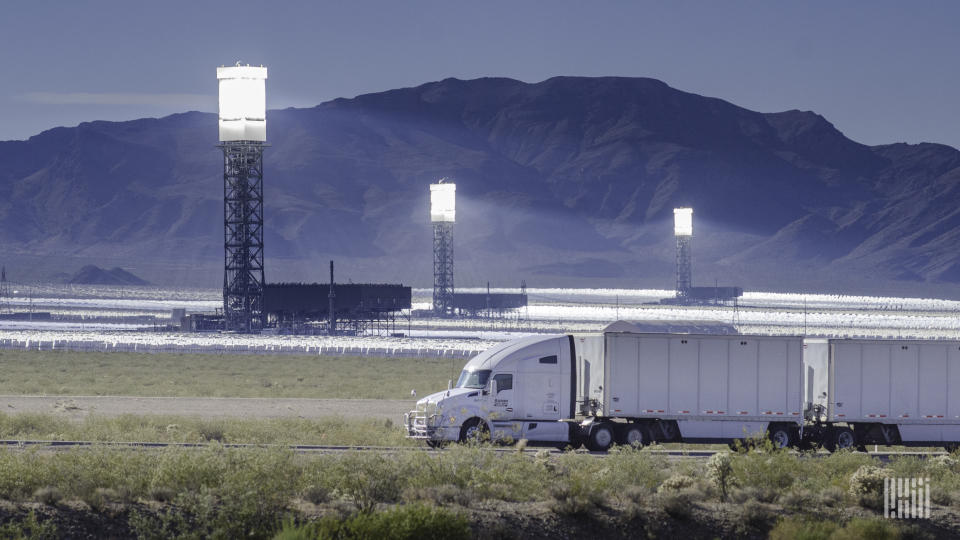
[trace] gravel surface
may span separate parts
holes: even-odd
[[[398,420],[402,414],[414,408],[414,400],[337,399],[279,398],[204,398],[158,397],[90,396],[0,396],[0,411],[8,414],[25,413],[55,413],[78,419],[94,414],[98,416],[115,416],[124,414],[143,415],[179,415],[205,417],[264,418],[296,417],[313,418],[336,416],[353,419],[365,418]]]

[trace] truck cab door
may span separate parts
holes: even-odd
[[[562,371],[558,355],[553,354],[530,359],[522,364],[521,385],[523,395],[517,398],[523,400],[522,411],[523,426],[523,438],[538,441],[567,441],[569,434],[569,428],[567,424],[559,421],[562,417],[561,404],[564,392],[561,385]]]
[[[518,440],[521,434],[522,424],[515,421],[514,377],[514,373],[497,373],[492,378],[495,384],[491,384],[490,407],[490,423],[492,431],[491,436],[493,440],[511,439]]]

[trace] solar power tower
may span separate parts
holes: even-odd
[[[263,151],[266,145],[265,94],[266,67],[241,66],[238,62],[236,66],[217,68],[219,91],[219,139],[224,158],[224,233],[225,264],[224,271],[224,330],[248,333],[259,331],[264,325],[263,293],[264,282],[263,207]]]
[[[691,242],[692,238],[692,208],[674,208],[675,225],[674,230],[677,243],[676,261],[677,263],[676,298],[684,298],[688,297],[692,284]]]
[[[443,317],[451,317],[454,313],[454,284],[453,241],[452,230],[455,220],[455,197],[456,185],[441,179],[438,183],[430,185],[431,203],[431,219],[434,231],[434,276],[433,307],[435,315]]]

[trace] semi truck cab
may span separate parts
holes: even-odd
[[[570,425],[562,420],[574,417],[575,390],[572,377],[575,368],[571,337],[564,334],[526,337],[498,345],[471,359],[464,368],[455,384],[446,390],[429,395],[418,401],[415,409],[404,416],[404,423],[410,436],[435,444],[447,441],[463,441],[488,436],[494,440],[568,441]]]

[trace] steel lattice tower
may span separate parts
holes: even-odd
[[[219,145],[223,152],[224,212],[224,330],[240,332],[256,332],[263,328],[266,322],[263,306],[264,282],[263,201],[263,151],[266,146],[266,117],[265,84],[268,68],[242,65],[238,62],[236,66],[216,68],[219,90],[219,113],[218,117]]]
[[[676,262],[677,266],[676,287],[676,293],[677,297],[686,297],[692,285],[691,243],[691,236],[676,236],[677,244]]]
[[[693,209],[689,208],[674,208],[674,231],[677,243],[676,260],[677,267],[676,286],[676,298],[687,298],[692,287],[692,264],[691,260],[692,220]]]
[[[262,162],[264,143],[253,141],[243,141],[220,144],[224,155],[224,230],[225,234],[224,309],[225,330],[250,332],[262,329],[264,322],[263,300],[264,270],[263,217],[263,171]]]
[[[10,296],[9,287],[6,276],[5,265],[0,271],[0,313],[6,314],[11,312],[9,301]]]
[[[453,238],[452,234],[453,222],[435,222],[433,226],[434,232],[434,275],[433,306],[435,314],[444,317],[453,316],[454,277],[453,252]]]

